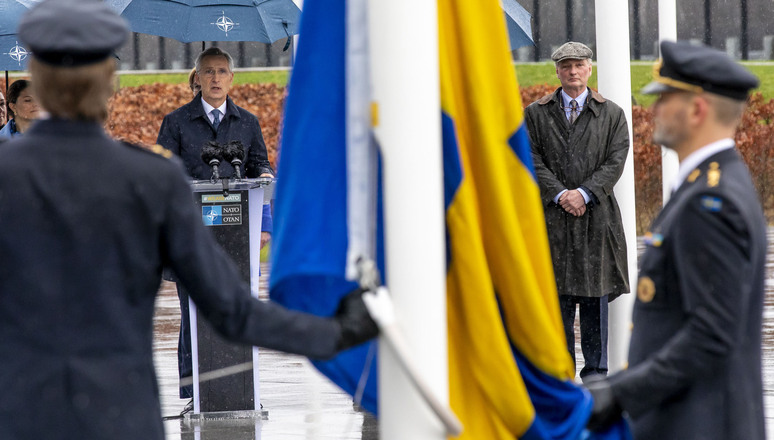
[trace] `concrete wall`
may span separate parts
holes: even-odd
[[[118,51],[119,60],[119,69],[124,70],[189,69],[193,67],[196,56],[202,49],[202,43],[181,43],[173,39],[159,37],[143,34],[133,34],[128,43]],[[282,39],[270,45],[265,43],[247,42],[205,42],[205,47],[217,46],[229,52],[234,59],[236,67],[267,67],[286,66],[290,65],[290,56],[292,45],[286,51],[282,51],[288,39]]]
[[[747,25],[748,59],[771,59],[771,50],[764,51],[764,41],[766,36],[774,35],[774,0],[677,0],[678,39],[708,42],[712,46],[741,57],[743,46],[742,6],[746,4],[747,10],[746,21]],[[516,0],[533,14],[533,34],[537,37],[538,59],[548,60],[553,49],[571,38],[595,48],[595,25],[594,0]],[[653,59],[657,56],[655,50],[658,37],[658,0],[629,0],[630,20],[631,53],[633,58]],[[535,49],[529,48],[514,54],[514,58],[526,61],[535,60]],[[705,10],[709,7],[709,33],[705,32]],[[571,11],[572,23],[568,26],[567,11]],[[635,38],[639,31],[639,48],[635,47]]]
[[[747,6],[747,59],[772,59],[774,50],[774,0],[677,0],[678,39],[701,41],[727,52],[738,58],[744,58],[742,4]],[[536,46],[514,51],[514,59],[521,61],[549,60],[551,51],[568,40],[580,41],[596,49],[595,0],[516,0],[533,15],[533,35],[536,39]],[[200,42],[184,44],[174,40],[136,33],[136,42],[132,40],[118,52],[120,69],[184,69],[192,67],[194,59],[202,47]],[[631,53],[634,59],[651,60],[657,58],[656,47],[658,36],[658,0],[620,0],[629,2]],[[237,67],[269,67],[290,65],[290,50],[282,51],[287,40],[283,39],[269,45],[263,43],[207,42],[206,47],[216,44],[232,54]],[[709,30],[705,25],[707,7],[709,11]],[[639,46],[635,43],[639,36]],[[568,10],[571,18],[568,22]]]

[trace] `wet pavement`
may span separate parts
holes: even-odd
[[[373,417],[367,413],[355,410],[352,399],[320,374],[304,357],[262,349],[259,356],[261,401],[264,415],[256,417],[253,412],[240,412],[224,416],[212,413],[206,417],[187,417],[165,420],[164,425],[167,439],[184,440],[236,440],[325,439],[376,439],[377,426]],[[176,291],[173,283],[164,282],[156,304],[154,354],[161,398],[162,414],[165,418],[179,415],[188,399],[178,399],[177,344],[180,312]],[[266,295],[266,287],[263,281],[260,287],[262,297]],[[268,273],[268,267],[262,266],[262,273]]]
[[[303,357],[262,349],[259,356],[260,374],[260,392],[264,415],[255,417],[252,412],[239,413],[235,419],[215,416],[205,418],[187,417],[164,420],[167,440],[270,440],[303,439],[313,440],[340,439],[377,440],[378,436],[377,423],[370,414],[356,410],[350,397],[317,372],[311,364]],[[179,306],[174,284],[165,282],[162,286],[156,305],[154,355],[158,378],[163,416],[177,416],[188,401],[178,398],[177,345],[179,318]],[[767,261],[766,296],[763,325],[763,366],[764,400],[768,438],[774,436],[774,228],[769,228],[769,250]],[[267,297],[265,277],[260,284],[260,297]],[[577,353],[578,363],[582,366],[582,356],[578,348]],[[269,273],[269,267],[263,264],[261,273]]]

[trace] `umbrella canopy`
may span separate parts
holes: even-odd
[[[505,13],[507,26],[510,42],[510,46],[511,50],[515,50],[521,47],[535,44],[532,37],[531,22],[531,15],[515,0],[501,0],[501,6]]]
[[[105,0],[129,22],[132,31],[175,39],[182,42],[207,41],[250,41],[270,43],[297,33],[300,10],[291,0]]]
[[[37,2],[33,0],[18,1],[16,0],[5,0],[0,2],[0,70],[25,70],[30,53],[18,40],[16,33],[18,24],[23,14]]]

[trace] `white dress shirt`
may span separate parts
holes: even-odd
[[[213,123],[214,117],[211,113],[215,108],[208,103],[202,98],[201,99],[204,110],[210,122]],[[222,105],[217,108],[220,112],[220,121],[222,122],[225,115],[226,115],[227,101],[224,101]]]

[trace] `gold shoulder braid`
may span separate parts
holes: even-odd
[[[172,157],[173,153],[169,150],[165,148],[158,144],[154,144],[148,148],[150,151],[163,157],[168,159]]]
[[[707,183],[708,187],[714,187],[718,185],[720,180],[721,172],[719,169],[719,165],[716,161],[709,164],[709,169],[707,173]]]

